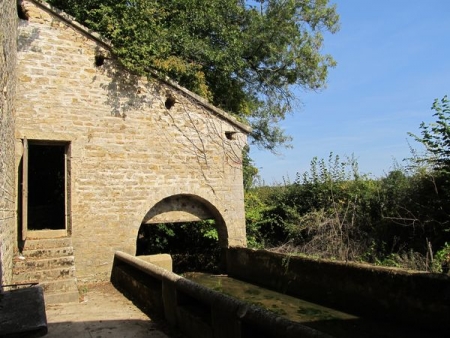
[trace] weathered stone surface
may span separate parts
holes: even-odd
[[[136,306],[109,283],[103,283],[99,284],[86,286],[83,301],[78,303],[57,304],[49,305],[46,301],[46,308],[48,332],[45,338],[59,338],[63,337],[78,338],[84,338],[89,337],[98,338],[102,337],[113,338],[123,338],[127,337],[140,338],[171,338],[179,336],[173,331],[168,329],[166,325],[156,318],[150,318],[140,310]]]
[[[0,335],[3,337],[39,337],[44,336],[47,332],[47,321],[46,317],[44,296],[42,288],[38,285],[34,286],[6,292],[0,294]]]
[[[14,245],[16,236],[15,227],[16,214],[15,203],[16,197],[15,193],[14,142],[14,129],[15,95],[17,82],[16,73],[17,45],[16,47],[17,33],[17,22],[16,1],[12,0],[5,0],[0,2],[0,285],[10,284],[12,277],[12,268]]]
[[[427,331],[434,337],[447,336],[450,328],[450,278],[442,274],[434,274],[400,269],[334,261],[319,260],[303,257],[280,254],[262,250],[252,250],[244,248],[228,248],[226,253],[227,263],[227,271],[230,276],[298,297],[306,300],[365,317],[373,318]]]
[[[111,277],[113,285],[130,297],[141,309],[156,314],[163,315],[168,322],[189,337],[215,338],[276,337],[295,338],[299,337],[312,338],[333,338],[326,334],[279,316],[274,313],[202,286],[164,269],[122,252],[116,252]]]
[[[75,269],[74,252],[70,236],[65,238],[39,239],[27,239],[23,246],[20,258],[14,261],[13,274],[13,284],[19,284],[33,282],[38,282],[44,291],[45,299],[46,304],[73,302],[79,302],[79,296],[77,282],[75,275]]]
[[[170,255],[168,254],[158,254],[154,255],[145,255],[139,256],[140,259],[153,264],[169,271],[172,271],[172,259]]]
[[[19,25],[18,84],[16,124],[16,166],[22,157],[22,139],[52,141],[67,143],[70,150],[70,199],[69,203],[70,225],[68,232],[72,234],[78,280],[84,282],[109,279],[114,251],[121,250],[135,255],[137,235],[142,222],[153,223],[152,218],[164,221],[190,221],[211,216],[215,218],[219,233],[219,242],[222,247],[246,245],[242,179],[242,149],[246,142],[248,127],[193,94],[173,83],[135,77],[119,67],[113,58],[107,58],[101,66],[95,65],[95,56],[101,54],[111,57],[109,47],[105,42],[65,16],[39,1],[23,1],[29,17],[28,21],[21,20]],[[193,201],[200,207],[194,208],[174,203],[184,199]],[[175,105],[169,109],[164,105],[169,96],[175,98]],[[234,132],[233,139],[227,139],[227,132]],[[154,209],[165,203],[165,208]]]

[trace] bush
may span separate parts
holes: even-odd
[[[297,174],[295,181],[272,187],[260,187],[251,189],[251,194],[247,193],[247,228],[251,245],[255,247],[262,247],[311,255],[317,257],[344,260],[364,261],[380,265],[395,266],[424,270],[437,269],[431,266],[433,259],[433,249],[441,253],[446,242],[450,241],[449,223],[450,187],[446,176],[423,168],[411,171],[398,167],[382,178],[374,180],[359,172],[357,163],[352,157],[342,162],[338,156],[330,155],[328,161],[313,159],[309,173]]]
[[[179,273],[193,271],[217,273],[220,271],[220,258],[221,250],[218,244],[218,235],[214,225],[214,221],[205,220],[205,221],[186,223],[172,223],[153,225],[142,225],[138,234],[137,249],[136,255],[147,255],[163,253],[168,253],[172,256],[174,272]]]

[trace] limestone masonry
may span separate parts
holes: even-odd
[[[14,127],[10,111],[3,108],[12,109],[2,97],[1,151],[2,171],[1,184],[3,196],[17,195],[18,221],[12,212],[1,211],[2,222],[10,222],[8,227],[1,227],[3,271],[8,271],[12,255],[10,246],[2,243],[13,243],[16,237],[40,237],[71,236],[73,244],[77,279],[82,282],[105,280],[109,278],[114,252],[120,250],[135,255],[138,231],[142,224],[187,221],[214,218],[219,231],[219,242],[222,247],[246,246],[242,174],[242,150],[246,143],[249,128],[224,112],[212,106],[196,95],[171,82],[137,77],[120,68],[111,54],[108,43],[72,20],[66,15],[40,1],[23,1],[22,7],[29,20],[19,20],[18,31],[17,75],[18,79]],[[41,154],[61,150],[64,187],[57,187],[64,196],[64,220],[58,229],[23,229],[34,222],[30,208],[19,205],[28,198],[27,186],[32,190],[32,175],[37,166],[32,164],[50,160]],[[14,20],[6,21],[1,18],[2,32],[10,31],[9,40],[10,48],[14,49]],[[2,60],[1,68],[14,65],[15,60]],[[15,148],[15,169],[11,169],[11,153]],[[32,157],[33,151],[40,147],[44,150],[39,156]],[[11,130],[15,130],[15,147],[11,146]],[[15,209],[11,203],[5,206],[2,198],[2,209]]]
[[[16,57],[17,24],[16,1],[0,1],[0,285],[5,285],[10,283],[12,278],[12,267],[16,228],[15,191],[14,143],[14,102],[16,87]]]

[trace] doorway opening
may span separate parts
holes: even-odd
[[[28,186],[28,230],[42,230],[47,229],[54,230],[65,229],[65,147],[64,145],[42,145],[29,143]]]
[[[21,210],[22,240],[25,240],[29,231],[54,230],[63,231],[67,235],[69,209],[68,207],[70,174],[69,167],[69,143],[36,141],[29,141],[26,139],[23,140],[24,151],[19,173],[21,188]]]

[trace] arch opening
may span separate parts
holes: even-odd
[[[228,242],[226,225],[218,210],[209,202],[197,196],[184,194],[186,195],[176,195],[165,198],[153,206],[144,217],[140,226],[136,242],[136,256],[166,253],[171,255],[173,262],[173,272],[180,273],[191,271],[199,271],[217,273],[223,270],[222,248],[227,247]]]

